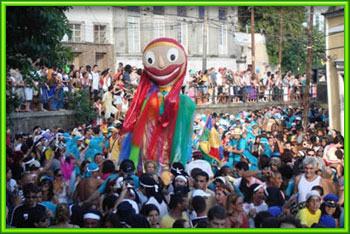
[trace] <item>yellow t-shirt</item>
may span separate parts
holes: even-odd
[[[302,222],[300,223],[309,227],[311,227],[313,223],[318,223],[321,216],[321,211],[322,210],[318,209],[315,214],[313,214],[306,208],[304,208],[297,213],[296,218],[297,218]]]
[[[160,228],[172,228],[174,223],[177,219],[176,219],[169,214],[169,213],[164,216],[163,217],[160,222]],[[186,212],[183,212],[182,215],[182,219],[184,219],[188,221],[189,221],[189,220],[188,216]]]
[[[116,164],[120,163],[119,162],[119,158],[120,148],[119,139],[113,139],[112,136],[109,140],[109,152],[111,152],[111,160],[115,161]]]

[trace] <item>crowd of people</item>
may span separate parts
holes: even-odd
[[[309,122],[306,130],[302,125],[303,111],[301,107],[293,108],[271,107],[256,111],[244,111],[234,115],[223,113],[212,113],[210,118],[206,115],[197,114],[194,119],[192,144],[193,148],[192,159],[185,164],[175,162],[160,172],[158,162],[150,161],[144,162],[143,169],[135,168],[133,161],[126,159],[120,161],[119,154],[123,140],[119,133],[124,117],[110,111],[115,117],[107,123],[98,122],[94,125],[84,124],[69,130],[55,126],[51,129],[42,129],[38,126],[34,127],[32,132],[24,134],[13,134],[7,131],[6,158],[6,227],[27,228],[240,228],[344,228],[344,139],[340,132],[328,127],[328,112],[315,104],[309,111]],[[209,160],[200,148],[201,136],[209,118],[220,136],[224,157],[217,161]],[[117,85],[105,85],[103,99]],[[100,90],[92,88],[92,96],[100,98]],[[116,77],[116,82],[122,80],[121,75]],[[132,84],[124,81],[124,87]],[[92,75],[96,70],[95,65],[92,69]],[[88,76],[83,72],[86,81]]]
[[[260,69],[256,69],[255,74],[249,69],[242,71],[233,72],[232,70],[225,67],[219,67],[217,71],[216,68],[213,67],[203,72],[199,71],[189,70],[189,75],[186,77],[183,88],[185,93],[189,95],[197,104],[222,103],[262,102],[281,101],[281,102],[296,101],[302,101],[305,92],[306,80],[306,74],[298,75],[288,72],[286,74],[282,74],[278,71],[274,72],[260,72]],[[317,92],[316,85],[312,83],[310,90],[311,98],[316,98]]]
[[[17,112],[45,111],[50,110],[59,110],[66,109],[69,102],[70,101],[64,93],[84,90],[89,93],[95,108],[101,118],[108,117],[112,114],[118,118],[125,114],[133,97],[140,79],[142,69],[119,63],[114,75],[109,67],[100,72],[100,68],[96,65],[92,67],[89,65],[76,68],[72,65],[63,69],[36,65],[37,72],[34,75],[40,79],[30,81],[23,79],[21,72],[17,69],[11,69],[7,77],[7,86],[12,87],[9,92],[16,94],[20,101],[20,103],[15,110]],[[298,101],[302,101],[305,90],[306,80],[306,74],[300,75],[295,75],[290,72],[283,74],[277,72],[260,72],[259,68],[253,74],[250,69],[235,72],[226,68],[215,68],[213,67],[203,72],[190,69],[185,79],[182,89],[182,93],[190,96],[197,105],[207,104],[228,103],[259,102],[268,102],[275,101],[279,102]],[[311,98],[315,99],[317,94],[316,84],[311,84],[310,92]],[[103,111],[106,116],[101,116]]]

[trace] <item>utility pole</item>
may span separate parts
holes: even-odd
[[[307,70],[306,85],[304,95],[304,121],[303,125],[305,134],[307,132],[308,120],[308,112],[310,104],[310,90],[311,70],[311,66],[312,50],[313,30],[313,21],[314,7],[310,5],[310,17],[308,33],[308,37],[307,56]]]
[[[279,49],[279,53],[278,68],[281,75],[282,73],[281,67],[282,59],[282,43],[283,31],[282,33],[283,27],[283,7],[281,7],[280,20],[280,34]]]
[[[205,14],[204,18],[203,33],[203,48],[202,65],[202,70],[203,74],[204,72],[207,68],[207,46],[208,36],[207,30],[208,26],[209,12],[206,10],[209,8],[205,7],[205,11],[204,14]]]
[[[252,73],[255,73],[255,27],[254,10],[254,6],[252,6],[251,9],[251,57],[252,69]]]

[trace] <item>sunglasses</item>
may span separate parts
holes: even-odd
[[[36,196],[27,196],[24,198],[29,199],[36,199],[38,197]]]
[[[62,174],[58,174],[55,176],[59,177],[64,176]]]

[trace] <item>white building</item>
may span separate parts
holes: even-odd
[[[213,67],[226,67],[235,71],[239,69],[246,69],[250,61],[250,34],[239,33],[239,38],[249,38],[248,41],[240,41],[236,39],[238,24],[238,6],[232,6],[112,6],[76,6],[66,14],[74,34],[70,41],[64,38],[65,43],[72,47],[77,56],[73,63],[77,66],[98,64],[102,69],[108,66],[114,68],[120,62],[134,66],[142,67],[141,55],[144,47],[152,40],[161,37],[168,37],[176,39],[183,45],[188,55],[188,69],[202,70],[204,37],[207,33],[206,59],[208,68]],[[256,34],[256,48],[263,48],[255,53],[261,55],[262,59],[256,58],[256,63],[264,64],[268,62],[265,44],[265,38],[259,34]]]

